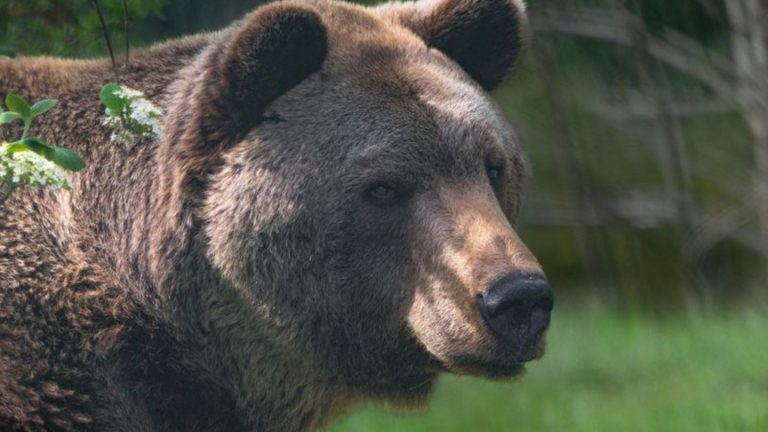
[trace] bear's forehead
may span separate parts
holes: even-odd
[[[391,98],[403,100],[416,97],[430,112],[433,121],[440,123],[450,123],[454,128],[469,124],[474,129],[503,132],[507,125],[488,96],[458,65],[436,49],[431,48],[418,36],[411,31],[387,18],[378,15],[375,11],[356,6],[336,3],[320,3],[321,7],[326,8],[323,19],[328,27],[329,37],[329,50],[326,68],[333,75],[340,76],[342,81],[353,82],[367,93],[379,95],[386,93]]]
[[[428,134],[446,150],[453,148],[485,146],[505,146],[513,137],[510,127],[488,95],[475,83],[469,79],[459,67],[435,50],[429,49],[418,55],[407,55],[381,68],[381,73],[358,76],[355,80],[364,82],[367,90],[372,92],[373,97],[367,98],[372,104],[380,104],[379,110],[399,111],[398,119],[419,129],[431,129]],[[383,93],[376,89],[387,89]]]
[[[429,47],[412,32],[363,8],[335,3],[323,3],[319,7],[332,9],[323,11],[323,20],[328,28],[329,44],[328,56],[320,72],[276,104],[275,109],[305,125],[316,125],[323,130],[331,150],[343,152],[348,159],[396,160],[402,157],[412,157],[416,154],[430,164],[439,159],[456,162],[463,160],[474,161],[482,148],[495,147],[499,149],[515,145],[513,132],[487,94],[453,61],[439,51]],[[297,135],[298,142],[305,139]]]
[[[356,107],[365,112],[371,113],[370,122],[357,128],[357,138],[348,153],[350,161],[358,160],[373,161],[377,164],[387,161],[395,166],[412,166],[419,162],[431,170],[444,168],[450,171],[472,169],[482,159],[484,154],[505,154],[516,145],[511,129],[487,96],[479,87],[454,73],[452,69],[447,70],[439,63],[414,62],[400,67],[398,71],[388,75],[390,79],[374,82],[370,76],[365,79],[365,97],[355,97]]]
[[[343,136],[356,138],[350,140],[349,159],[391,160],[416,158],[429,165],[434,165],[443,160],[445,165],[472,163],[491,147],[500,153],[515,143],[511,129],[486,93],[466,76],[459,68],[439,52],[424,47],[421,53],[401,53],[400,57],[382,58],[356,68],[329,72],[331,82],[320,84],[332,87],[333,100],[346,108],[327,112],[331,116],[351,110],[356,114],[352,117],[360,123],[353,129],[343,128]],[[329,119],[330,123],[336,124],[337,120]]]
[[[495,106],[485,92],[477,85],[459,72],[456,68],[447,67],[444,61],[439,62],[419,62],[405,63],[401,75],[406,80],[416,87],[419,100],[433,112],[437,118],[457,125],[457,127],[464,126],[492,131],[505,128],[503,123]]]

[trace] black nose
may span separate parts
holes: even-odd
[[[548,283],[542,274],[515,272],[506,275],[491,284],[488,290],[477,295],[476,299],[481,313],[487,325],[502,339],[517,346],[521,347],[533,344],[549,325],[550,319],[550,313],[553,307],[553,297]]]

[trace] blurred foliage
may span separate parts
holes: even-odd
[[[691,297],[706,300],[714,296],[734,298],[765,287],[766,256],[749,245],[755,223],[748,194],[754,163],[753,143],[742,113],[728,101],[719,101],[711,88],[686,73],[660,64],[637,47],[553,32],[538,32],[527,60],[494,95],[516,127],[533,163],[535,174],[523,215],[522,236],[540,260],[557,287],[588,287],[616,300],[656,307],[679,306]],[[732,33],[724,0],[532,0],[528,2],[532,17],[553,10],[582,10],[626,13],[635,17],[646,38],[692,42],[704,58],[731,57]],[[87,57],[107,55],[91,0],[7,0],[0,4],[0,45],[25,55],[46,54]],[[132,48],[172,37],[224,27],[261,3],[250,0],[207,1],[199,0],[128,0]],[[102,0],[116,51],[123,49],[121,0]],[[659,112],[661,104],[691,106],[693,113],[670,116]],[[693,215],[680,214],[680,200],[691,201]],[[673,149],[681,160],[680,167],[670,166],[669,155]],[[712,234],[708,228],[720,224],[727,235]]]
[[[765,289],[764,275],[765,255],[724,234],[699,251],[696,244],[710,226],[719,224],[746,237],[754,236],[755,214],[731,223],[725,217],[732,212],[753,212],[748,200],[754,161],[752,137],[738,108],[718,98],[710,88],[678,70],[658,63],[637,47],[601,40],[543,31],[537,34],[528,60],[495,96],[517,127],[536,169],[522,234],[558,286],[584,285],[625,302],[657,308],[677,306],[691,300],[734,299]],[[723,2],[712,0],[649,0],[627,1],[603,0],[541,0],[528,3],[532,16],[555,10],[617,11],[641,18],[639,26],[649,37],[668,38],[701,52],[703,57],[730,56],[731,30]],[[677,213],[674,174],[684,178],[683,193],[688,194],[694,206],[693,220],[687,222]],[[585,219],[569,223],[542,223],[543,217],[558,212],[592,214],[607,206],[602,222]],[[693,113],[669,116],[674,135],[668,143],[660,104],[688,106]],[[671,146],[680,146],[682,173],[670,172],[666,153]],[[634,215],[661,213],[648,223],[620,212],[620,204],[627,206],[635,201]],[[632,114],[638,105],[648,108],[646,114]],[[539,206],[542,196],[555,205]],[[713,110],[700,109],[711,102]]]
[[[27,55],[50,54],[71,57],[87,57],[107,54],[99,20],[91,0],[26,0],[22,1],[6,0],[0,3],[0,45],[5,45],[19,53]],[[162,18],[162,8],[169,0],[127,0],[129,23],[134,24],[150,17]],[[107,24],[112,31],[113,42],[118,47],[124,46],[124,35],[122,34],[123,10],[122,0],[99,0],[104,11]],[[131,43],[145,43],[144,36],[135,31],[131,36]]]

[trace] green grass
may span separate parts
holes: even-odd
[[[379,408],[362,408],[328,429],[333,432],[406,431],[555,431],[559,432],[598,431],[696,432],[719,431],[768,431],[768,308],[762,303],[725,312],[698,312],[671,314],[661,317],[613,312],[609,308],[595,304],[566,307],[556,307],[546,358],[529,366],[527,374],[520,380],[501,383],[466,377],[446,376],[441,378],[429,407],[424,413],[398,414]]]

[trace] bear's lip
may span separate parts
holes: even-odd
[[[506,357],[488,358],[483,356],[469,355],[458,355],[444,361],[435,358],[429,368],[433,372],[475,376],[492,379],[503,379],[512,378],[521,375],[525,369],[525,364],[528,360],[520,361],[515,358]]]
[[[439,371],[458,374],[478,376],[493,379],[503,379],[517,377],[524,372],[526,363],[540,359],[544,355],[545,347],[545,333],[533,341],[529,341],[517,349],[511,350],[509,346],[496,346],[487,351],[455,353],[444,360],[433,357],[434,363]]]
[[[479,358],[461,358],[451,362],[451,364],[443,364],[443,371],[455,374],[477,376],[492,379],[507,379],[519,376],[524,372],[526,366],[522,363],[497,361]]]

